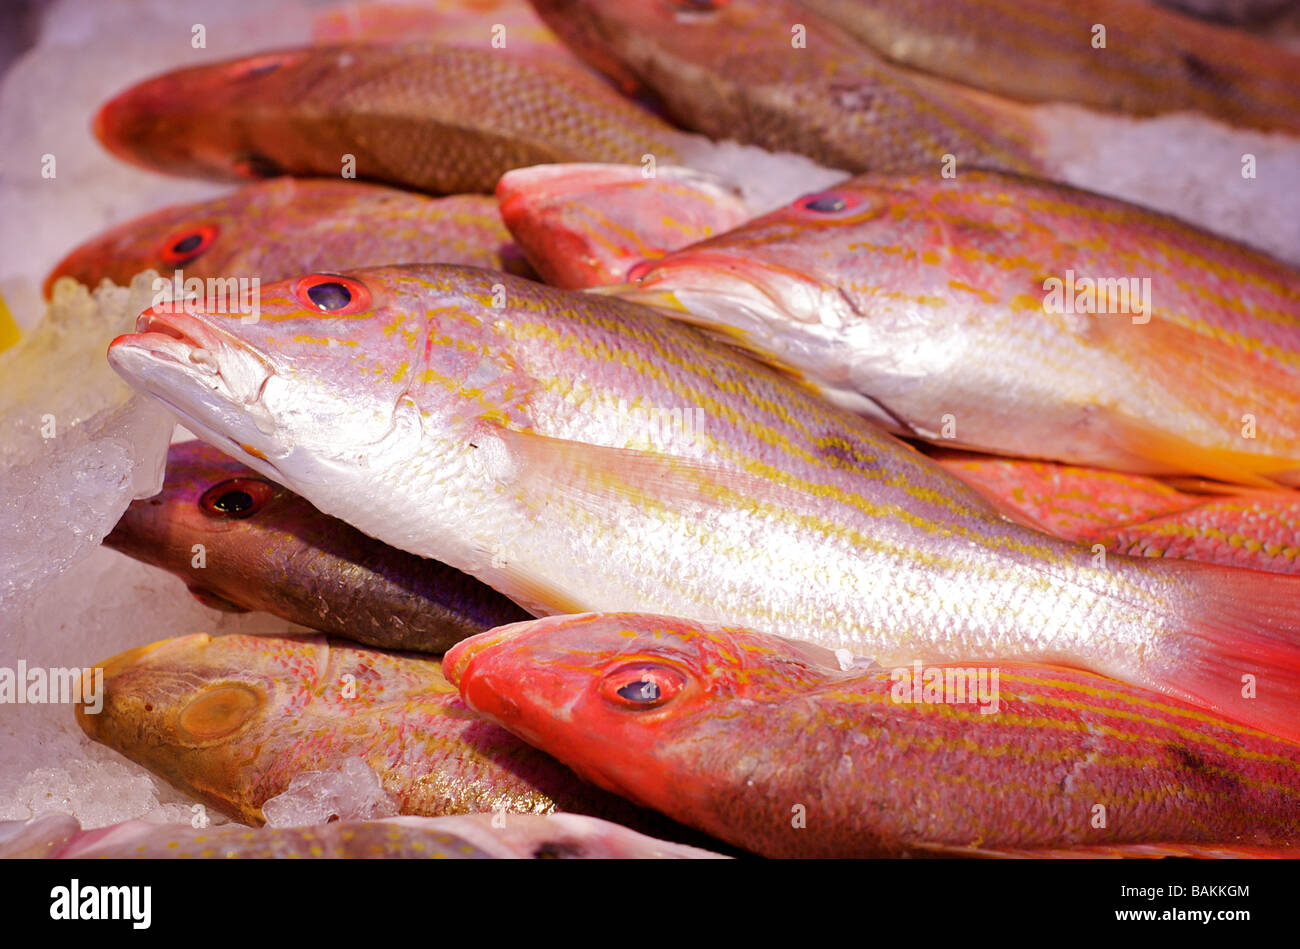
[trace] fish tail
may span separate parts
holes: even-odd
[[[1193,588],[1192,604],[1178,639],[1169,653],[1172,659],[1151,684],[1223,716],[1284,739],[1300,743],[1300,578],[1266,572],[1194,563],[1166,564]]]

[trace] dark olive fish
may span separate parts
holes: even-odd
[[[158,496],[133,502],[104,543],[132,557],[180,576],[204,604],[232,611],[261,610],[314,629],[384,648],[440,653],[462,639],[492,627],[529,618],[529,614],[486,585],[442,563],[397,550],[316,509],[304,499],[200,441],[174,444],[169,451],[164,488]]]

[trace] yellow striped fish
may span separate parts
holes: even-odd
[[[864,175],[630,271],[633,284],[603,291],[668,308],[676,316],[714,328],[811,378],[833,396],[898,431],[936,444],[1148,474],[1191,474],[1244,484],[1300,483],[1300,270],[1156,212],[1085,192],[997,172],[967,171],[957,177]]]
[[[1077,671],[1032,665],[842,669],[834,659],[773,636],[654,615],[585,615],[527,622],[478,635],[455,646],[444,667],[469,706],[564,762],[589,781],[736,845],[773,857],[865,857],[934,850],[984,856],[1024,850],[1067,857],[1074,846],[1118,856],[1181,853],[1295,856],[1300,850],[1300,747],[1139,689]]]
[[[1110,558],[1010,522],[955,477],[852,412],[835,407],[806,385],[649,308],[468,267],[421,265],[310,275],[264,287],[258,320],[218,312],[216,307],[152,308],[110,346],[109,361],[129,383],[163,400],[201,437],[373,537],[474,574],[536,615],[587,610],[639,610],[747,625],[894,663],[902,659],[1044,661],[1080,666],[1210,706],[1236,719],[1300,738],[1300,579],[1198,564]]]

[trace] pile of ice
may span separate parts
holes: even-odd
[[[360,757],[355,756],[345,759],[332,769],[302,772],[293,778],[287,790],[265,802],[261,808],[268,827],[302,826],[324,823],[334,820],[366,820],[397,816],[399,812],[397,800],[384,789],[377,773]]]

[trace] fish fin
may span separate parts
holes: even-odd
[[[1116,415],[1108,419],[1107,426],[1116,447],[1135,458],[1171,471],[1197,475],[1221,481],[1263,489],[1277,489],[1279,485],[1270,476],[1300,468],[1300,460],[1286,459],[1199,445],[1131,417]]]
[[[507,429],[488,423],[494,434],[503,440],[517,463],[515,478],[520,485],[536,487],[540,497],[555,491],[591,510],[605,510],[611,496],[677,507],[716,503],[718,492],[730,489],[769,497],[778,487],[760,476],[655,451],[607,447]]]
[[[1186,561],[1172,561],[1149,565],[1179,575],[1193,590],[1186,615],[1190,618],[1178,639],[1169,664],[1159,666],[1144,686],[1176,696],[1277,737],[1300,743],[1300,715],[1295,714],[1300,698],[1300,579],[1293,576]]]
[[[195,585],[189,585],[187,588],[197,601],[207,607],[225,612],[236,613],[246,613],[250,610],[205,588]]]
[[[1273,847],[1192,843],[1125,843],[1033,848],[990,848],[929,843],[913,844],[910,849],[946,856],[960,856],[1009,859],[1127,859],[1131,858],[1156,859],[1175,857],[1231,859],[1245,858],[1268,859],[1294,859],[1300,856],[1300,847]]]

